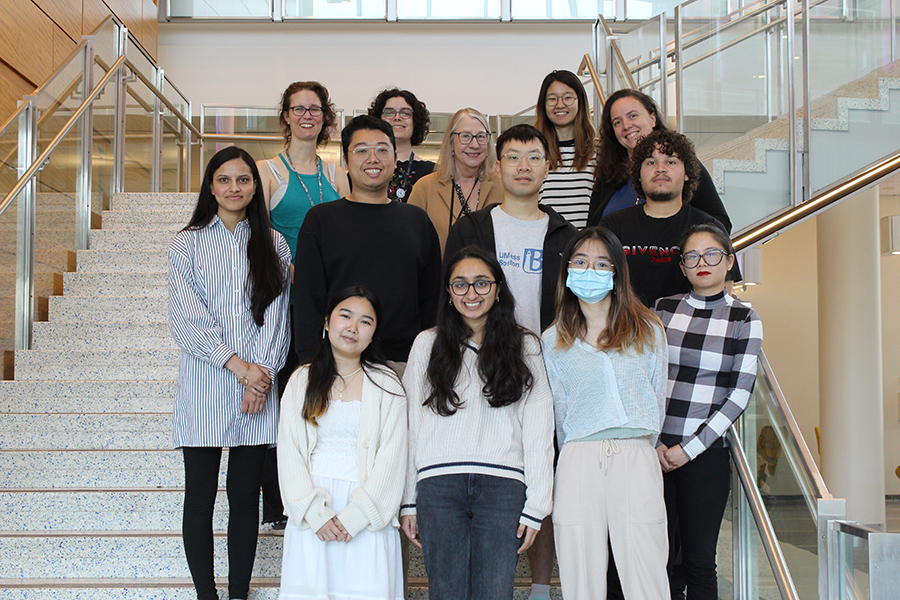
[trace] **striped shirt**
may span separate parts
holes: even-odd
[[[578,229],[585,228],[589,211],[593,184],[595,159],[593,155],[584,171],[573,171],[573,166],[575,155],[575,140],[567,140],[558,142],[561,158],[561,166],[549,172],[540,190],[540,203],[551,207]]]
[[[276,374],[285,361],[288,347],[288,288],[266,308],[264,326],[258,327],[252,317],[246,285],[249,268],[246,251],[251,229],[246,220],[239,223],[232,234],[217,216],[203,229],[180,231],[169,246],[169,323],[172,334],[181,350],[179,377],[174,406],[174,447],[192,446],[227,447],[276,443],[278,411]],[[234,353],[244,360],[267,368],[274,382],[262,411],[254,415],[241,413],[240,409],[244,388],[233,373],[223,367]],[[273,230],[278,255],[286,277],[290,262],[290,251],[282,236]]]
[[[748,405],[757,375],[757,359],[762,343],[762,325],[757,314],[751,308],[724,292],[710,297],[702,297],[692,293],[659,299],[654,308],[665,326],[669,347],[669,373],[667,410],[660,441],[668,447],[680,444],[689,458],[693,459],[718,441]]]

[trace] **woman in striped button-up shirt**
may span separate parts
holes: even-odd
[[[228,524],[229,568],[229,598],[247,598],[256,546],[260,476],[266,448],[277,440],[278,411],[274,379],[287,354],[287,323],[289,248],[280,234],[271,230],[257,168],[248,153],[234,146],[216,153],[207,166],[195,211],[188,225],[178,233],[169,248],[170,330],[182,351],[174,411],[174,443],[183,450],[185,469],[185,495],[183,530],[185,550],[199,600],[217,599],[214,579],[212,521],[222,447],[230,448],[227,490],[230,512]]]

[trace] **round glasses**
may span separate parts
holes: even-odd
[[[474,140],[481,146],[486,145],[492,135],[487,132],[482,132],[477,134],[473,134],[468,132],[455,132],[450,135],[456,135],[461,143],[464,145],[469,145]]]
[[[536,167],[542,164],[546,159],[545,155],[538,153],[533,153],[525,155],[509,152],[501,155],[501,158],[506,160],[507,163],[511,166],[518,166],[524,159],[530,167]]]
[[[552,95],[546,97],[546,106],[554,106],[558,105],[559,101],[561,100],[564,106],[570,106],[574,104],[577,99],[577,96],[573,94],[568,94],[561,96],[556,96]]]
[[[450,282],[449,286],[454,295],[459,296],[463,296],[467,294],[470,287],[474,288],[476,293],[479,295],[486,295],[490,292],[495,281],[480,279],[472,283],[461,280],[457,280]]]
[[[371,156],[373,151],[379,159],[387,159],[393,154],[393,150],[389,146],[381,145],[377,146],[358,146],[352,149],[351,152],[354,156],[361,158],[367,158]]]
[[[587,260],[582,258],[576,258],[568,262],[569,270],[577,274],[584,274],[588,269],[592,269],[595,271],[614,271],[614,267],[612,263],[602,259],[591,263]]]
[[[386,120],[390,120],[394,118],[399,115],[401,119],[407,120],[412,118],[414,112],[410,109],[401,109],[397,110],[388,108],[382,111],[381,115],[382,119]]]
[[[719,249],[713,249],[703,253],[689,252],[682,254],[680,258],[681,263],[687,268],[693,268],[698,267],[701,256],[707,266],[716,266],[720,264],[725,256],[730,255],[726,251]]]
[[[293,106],[289,108],[292,114],[297,117],[302,117],[308,112],[313,117],[317,117],[322,115],[323,111],[322,107],[318,106],[305,107],[297,105],[299,106]]]

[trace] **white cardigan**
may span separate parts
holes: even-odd
[[[404,484],[408,445],[407,428],[407,405],[404,390],[395,375],[379,369],[366,369],[363,383],[358,441],[359,487],[353,491],[349,505],[337,516],[350,535],[355,536],[365,528],[375,532],[389,525],[399,527],[398,515]],[[310,457],[317,441],[316,427],[301,417],[308,378],[308,367],[297,368],[288,383],[282,401],[277,452],[279,481],[285,511],[291,522],[302,529],[311,528],[315,533],[335,515],[329,494],[322,487],[314,487],[310,474]]]

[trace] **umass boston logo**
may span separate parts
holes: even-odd
[[[500,252],[498,258],[501,266],[506,267],[521,268],[525,273],[532,274],[540,274],[542,271],[542,257],[543,253],[542,249],[525,249],[523,257],[513,252]]]
[[[622,246],[626,256],[648,256],[651,262],[662,263],[668,263],[674,260],[678,260],[680,256],[680,248],[676,245],[669,247],[647,246]]]

